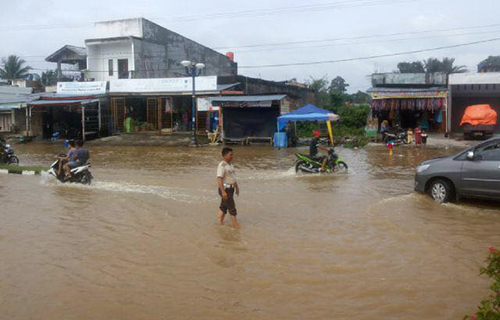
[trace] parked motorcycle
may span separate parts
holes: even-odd
[[[9,144],[2,145],[3,151],[2,158],[0,159],[0,163],[1,162],[5,164],[17,165],[19,164],[19,160],[14,151]]]
[[[295,166],[296,172],[311,173],[320,173],[321,171],[323,158],[314,158],[304,154],[296,153],[297,160]],[[333,148],[330,147],[328,153],[328,159],[325,168],[325,173],[340,172],[344,172],[348,170],[348,165],[340,158],[336,154]]]
[[[53,176],[57,178],[60,182],[64,183],[68,182],[73,183],[79,183],[87,185],[90,185],[93,177],[89,169],[92,165],[90,163],[71,169],[72,178],[68,179],[65,179],[65,175],[64,170],[58,175],[59,161],[62,160],[57,160],[52,164],[48,173]],[[61,157],[66,157],[65,153],[58,156]]]
[[[397,144],[407,144],[409,143],[407,139],[407,134],[403,129],[399,128],[392,128],[385,132],[384,135],[383,139],[384,143],[388,143],[392,141],[392,143]]]

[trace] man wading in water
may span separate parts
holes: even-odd
[[[222,153],[223,161],[218,165],[217,172],[218,191],[221,198],[221,203],[219,208],[218,221],[220,225],[223,225],[224,218],[228,211],[234,228],[238,229],[239,227],[236,215],[237,215],[234,199],[234,194],[239,195],[239,188],[235,176],[235,171],[233,166],[231,163],[234,156],[232,148],[223,148]]]

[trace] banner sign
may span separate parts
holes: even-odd
[[[57,82],[57,94],[66,95],[89,95],[102,94],[106,94],[106,81],[100,81],[96,82]]]
[[[142,79],[123,79],[110,81],[110,93],[188,93],[192,92],[192,78],[186,78],[164,78]],[[203,91],[217,91],[217,76],[208,76],[206,77],[196,77],[195,87],[196,92]]]
[[[211,102],[210,99],[206,98],[198,98],[197,101],[197,110],[200,111],[218,111],[219,109],[219,107],[213,107]]]

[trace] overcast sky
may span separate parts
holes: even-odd
[[[66,44],[84,46],[84,40],[93,37],[93,22],[138,17],[144,17],[209,47],[216,48],[221,52],[233,51],[240,67],[239,74],[277,81],[295,78],[302,82],[314,78],[342,76],[350,85],[349,91],[365,90],[370,87],[369,75],[375,72],[389,72],[395,70],[397,62],[419,60],[431,57],[454,57],[458,65],[466,65],[469,70],[476,72],[476,64],[490,55],[500,55],[500,41],[402,56],[316,65],[245,69],[246,66],[337,60],[419,50],[496,38],[500,38],[500,22],[497,17],[500,10],[500,0],[328,0],[306,2],[297,0],[261,0],[245,1],[243,5],[238,1],[215,0],[153,1],[107,0],[65,1],[55,0],[33,1],[24,0],[12,1],[2,0],[0,15],[3,27],[0,31],[0,56],[5,57],[10,54],[21,55],[32,67],[40,69],[55,68],[53,64],[44,62],[44,58]],[[339,38],[357,38],[353,39],[258,47],[243,47],[255,45],[302,41],[318,41]],[[401,35],[384,36],[396,33]]]

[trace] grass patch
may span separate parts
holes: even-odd
[[[20,166],[12,165],[0,164],[0,169],[3,169],[16,172],[29,171],[37,171],[35,172],[47,171],[51,168],[47,167],[41,166]]]

